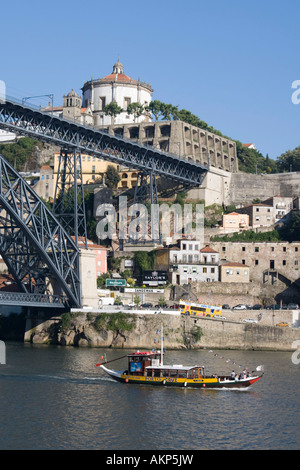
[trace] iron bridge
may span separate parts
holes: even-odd
[[[171,180],[188,188],[201,186],[208,167],[123,138],[119,136],[66,120],[20,103],[13,99],[7,99],[0,103],[0,128],[16,134],[33,138],[60,147],[61,151],[53,208],[51,212],[33,190],[0,154],[0,253],[24,295],[19,297],[19,302],[30,302],[28,295],[39,295],[32,299],[32,304],[51,306],[67,305],[73,307],[81,307],[81,285],[78,241],[80,237],[86,240],[86,221],[84,207],[81,162],[81,153],[137,170],[143,176],[141,185],[144,186],[144,177],[149,175],[152,183],[150,189],[152,202],[156,176],[160,176]],[[2,297],[3,302],[9,302],[8,297]],[[49,301],[41,301],[46,294]]]

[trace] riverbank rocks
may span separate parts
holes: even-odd
[[[160,349],[161,327],[163,323],[164,341],[164,348],[173,350],[186,349],[216,348],[221,349],[266,350],[291,351],[298,347],[294,345],[300,342],[300,328],[282,328],[274,326],[268,326],[262,323],[245,323],[241,321],[221,320],[215,320],[210,318],[163,314],[157,315],[114,313],[87,313],[83,312],[74,314],[68,313],[49,319],[28,318],[26,323],[25,340],[32,343],[56,344],[66,346],[141,349]]]

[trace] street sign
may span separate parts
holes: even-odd
[[[126,285],[126,280],[124,279],[106,279],[106,287],[125,287]]]
[[[144,293],[142,294],[151,293],[164,293],[164,289],[158,289],[160,288],[155,289],[149,288],[125,288],[124,291],[126,293]]]

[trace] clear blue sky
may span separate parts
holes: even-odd
[[[125,73],[133,78],[148,82],[154,90],[153,98],[187,109],[226,135],[246,143],[253,142],[263,154],[275,158],[285,151],[300,146],[300,105],[291,104],[292,82],[300,79],[300,35],[299,30],[300,0],[253,0],[248,2],[240,0],[151,0],[151,2],[90,0],[88,2],[63,0],[57,1],[16,0],[0,3],[1,31],[0,79],[5,81],[8,94],[17,98],[54,93],[54,105],[61,105],[63,96],[73,88],[80,94],[83,83],[91,78],[100,78],[110,73],[118,57],[123,64]],[[35,103],[45,105],[47,98],[42,98]]]

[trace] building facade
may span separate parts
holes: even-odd
[[[114,64],[112,73],[100,79],[92,79],[84,83],[82,90],[83,95],[82,100],[83,108],[91,110],[95,127],[101,127],[112,124],[117,124],[134,122],[151,121],[151,114],[145,110],[140,117],[135,117],[127,112],[128,106],[132,103],[138,103],[144,107],[148,105],[152,100],[152,86],[139,80],[135,80],[124,74],[124,66],[118,61]],[[124,110],[115,117],[106,115],[104,111],[105,106],[114,102]]]
[[[226,283],[249,283],[250,279],[249,266],[241,263],[228,262],[220,265],[220,281]]]
[[[219,279],[219,255],[217,251],[212,249],[208,246],[201,248],[201,241],[184,239],[179,241],[178,246],[157,250],[156,261],[156,269],[160,269],[165,271],[169,271],[169,280],[172,284],[181,285],[188,284],[194,282],[217,282]]]
[[[209,246],[219,252],[219,258],[222,265],[227,262],[231,262],[240,263],[245,266],[249,267],[250,280],[265,283],[280,277],[285,283],[296,282],[300,277],[300,242],[254,242],[211,242]]]
[[[110,125],[104,128],[111,134],[119,136],[136,141],[141,144],[151,146],[158,149],[206,166],[213,167],[230,172],[238,172],[238,163],[236,149],[236,143],[233,141],[178,120],[164,121],[146,122],[116,125]]]
[[[247,214],[240,214],[236,212],[232,212],[228,214],[223,214],[222,219],[222,225],[220,228],[220,234],[224,234],[238,232],[249,229],[249,215]]]

